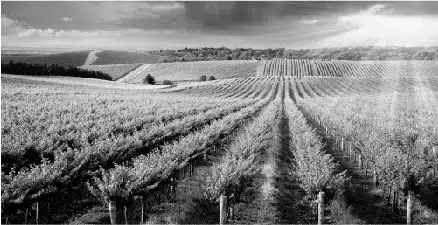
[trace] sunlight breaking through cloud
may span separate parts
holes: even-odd
[[[378,14],[386,7],[383,5],[376,5],[366,10],[354,15],[342,16],[339,17],[339,22],[344,25],[351,25],[356,27],[352,30],[324,40],[325,44],[330,45],[336,44],[337,45],[358,45],[370,44],[380,46],[392,45],[405,46],[415,46],[438,45],[438,39],[438,16],[404,16],[385,14]]]

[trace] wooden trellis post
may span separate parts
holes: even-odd
[[[363,163],[362,159],[363,161],[362,157],[363,158],[361,153],[359,153],[359,169],[362,169]]]
[[[39,203],[37,200],[36,205],[36,224],[39,224]]]
[[[322,191],[321,190],[318,194],[318,225],[320,225],[324,223],[324,194],[326,194]]]
[[[116,203],[117,202],[109,200],[111,201],[109,201],[109,206],[110,220],[112,225],[115,225],[116,223]]]
[[[25,215],[25,223],[23,224],[27,224],[28,208],[26,206]]]
[[[414,195],[413,191],[409,190],[408,192],[407,201],[407,224],[412,224],[413,220],[413,204],[414,198],[413,194]]]
[[[221,225],[226,223],[227,211],[226,206],[227,208],[227,197],[224,195],[220,195],[220,223]]]

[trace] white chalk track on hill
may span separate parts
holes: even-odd
[[[90,65],[95,62],[95,61],[97,58],[96,53],[102,52],[99,50],[91,50],[93,51],[89,51],[91,52],[89,53],[85,62],[82,66],[85,66]]]
[[[130,80],[138,76],[145,70],[150,66],[153,64],[143,64],[136,69],[132,71],[125,76],[115,81],[121,83],[125,83]]]

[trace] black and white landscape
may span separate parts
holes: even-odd
[[[1,6],[2,37],[1,43],[1,223],[10,224],[310,224],[438,224],[438,2],[411,2],[60,2],[2,1]]]

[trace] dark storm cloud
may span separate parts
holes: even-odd
[[[222,29],[236,29],[246,25],[263,25],[274,20],[289,19],[296,21],[308,17],[315,17],[339,14],[353,11],[364,6],[372,4],[366,3],[356,3],[353,8],[350,3],[334,2],[185,2],[186,16],[189,25],[200,26],[205,29],[211,30]]]
[[[415,15],[423,16],[426,15],[438,15],[438,2],[430,2],[415,1],[411,2],[390,2],[384,3],[387,7],[388,9],[392,9],[393,14],[396,15],[410,15],[408,16]]]
[[[365,10],[376,4],[381,4],[386,5],[385,11],[398,15],[438,15],[438,2],[183,2],[186,12],[186,17],[189,28],[201,28],[208,31],[217,30],[234,30],[242,28],[242,26],[255,26],[269,24],[268,22],[284,20],[294,22],[305,19],[312,19],[324,17],[327,18],[336,18],[337,16],[357,13],[362,10]]]
[[[155,30],[186,29],[192,31],[198,31],[220,33],[224,31],[241,34],[247,31],[253,32],[255,26],[262,29],[266,25],[271,26],[275,23],[284,23],[293,24],[303,20],[311,21],[316,20],[335,21],[339,15],[353,14],[377,4],[383,4],[387,6],[381,11],[399,15],[436,15],[438,11],[438,2],[248,2],[243,2],[2,2],[2,14],[14,20],[25,20],[28,24],[37,28],[72,29],[106,29],[133,28],[145,30]],[[72,22],[66,23],[60,19],[66,17],[73,18]],[[277,29],[272,27],[273,31]]]

